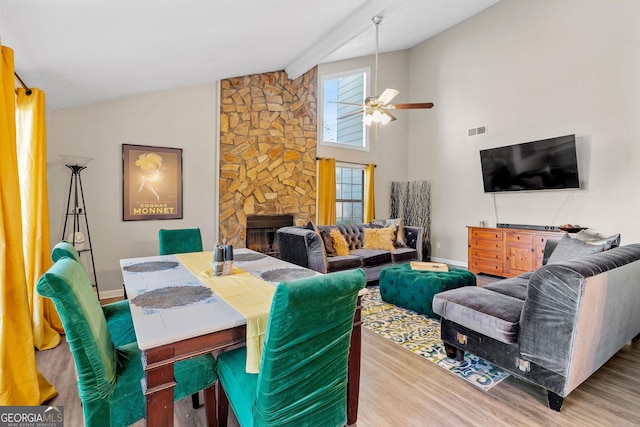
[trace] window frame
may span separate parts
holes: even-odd
[[[325,96],[324,91],[325,85],[325,81],[362,73],[364,74],[365,83],[364,84],[364,98],[368,97],[370,92],[371,67],[361,67],[363,68],[352,69],[340,72],[321,75],[319,85],[320,87],[318,99],[318,137],[320,145],[331,147],[362,151],[370,151],[370,129],[362,121],[363,133],[363,145],[359,146],[351,145],[344,143],[328,141],[324,141],[324,100]]]
[[[365,181],[365,166],[356,165],[349,163],[336,162],[336,201],[335,199],[336,207],[336,224],[358,224],[364,222],[364,211],[365,193],[364,189]],[[348,199],[338,198],[338,190],[337,186],[339,185],[337,178],[337,168],[343,168],[355,170],[359,170],[362,172],[361,177],[361,190],[360,199]],[[361,211],[361,215],[358,222],[354,222],[346,223],[338,221],[338,203],[343,203],[345,202],[350,203],[359,202],[362,207]],[[353,216],[349,217],[353,219]]]

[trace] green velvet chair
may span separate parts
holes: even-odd
[[[246,348],[241,348],[218,355],[218,413],[219,425],[226,427],[229,403],[242,427],[259,426],[341,426],[346,424],[348,357],[352,328],[358,291],[366,284],[364,270],[358,269],[280,283],[275,292],[267,326],[259,374],[246,374]]]
[[[78,373],[78,388],[86,426],[127,426],[145,417],[145,401],[141,386],[141,380],[144,374],[141,359],[141,353],[135,342],[116,347],[107,327],[106,319],[83,267],[72,258],[62,257],[40,278],[36,289],[41,295],[52,299],[61,318]],[[174,397],[176,401],[203,389],[209,390],[205,395],[207,405],[215,405],[213,385],[216,379],[216,363],[212,356],[208,354],[175,363],[174,374],[177,384],[174,390]]]
[[[158,234],[159,238],[159,248],[160,255],[166,255],[193,252],[201,252],[203,249],[200,228],[191,228],[189,229],[160,229]]]
[[[160,229],[158,233],[159,241],[159,255],[165,255],[195,252],[201,252],[203,249],[201,236],[201,232],[199,228],[190,228],[186,229]],[[199,406],[199,397],[197,393],[192,396],[192,407],[196,410]]]
[[[100,306],[104,313],[110,335],[115,346],[117,347],[122,345],[136,342],[136,337],[130,310],[129,302],[125,300]],[[52,260],[56,262],[63,257],[67,257],[76,261],[82,265],[79,255],[74,246],[70,242],[62,241],[55,245],[51,255]],[[98,299],[94,292],[94,299]]]

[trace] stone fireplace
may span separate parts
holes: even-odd
[[[302,224],[315,219],[316,187],[316,152],[317,134],[316,101],[317,69],[315,68],[294,80],[290,80],[284,71],[226,79],[221,81],[220,148],[220,238],[240,247],[247,244],[247,218],[256,215],[275,215],[292,214],[294,223]]]
[[[294,219],[293,215],[251,215],[246,218],[247,222],[246,227],[246,247],[253,250],[278,258],[279,258],[279,251],[278,242],[276,236],[276,231],[282,227],[294,225]]]

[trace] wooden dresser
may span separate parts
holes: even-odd
[[[542,265],[543,253],[546,241],[550,239],[560,239],[565,233],[558,231],[546,231],[525,229],[503,228],[489,228],[468,226],[468,269],[475,274],[482,273],[505,277],[513,277],[525,272],[533,271]]]

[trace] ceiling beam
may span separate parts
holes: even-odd
[[[383,15],[389,0],[370,0],[364,2],[358,9],[334,27],[327,33],[314,43],[306,48],[301,55],[285,68],[286,73],[290,79],[295,79],[303,74],[307,71],[320,63],[332,53],[343,46],[357,36],[367,29],[373,26],[371,19],[376,15]]]

